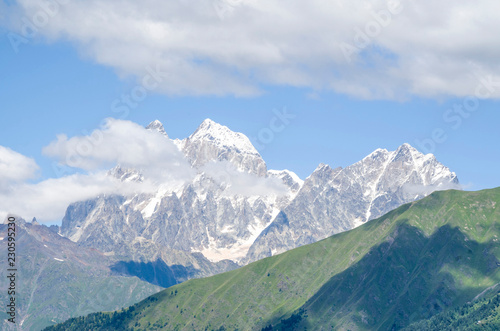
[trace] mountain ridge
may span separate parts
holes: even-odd
[[[96,223],[96,218],[115,221],[114,232],[129,233],[128,241],[133,241],[135,237],[142,237],[175,249],[191,252],[200,252],[213,262],[227,259],[243,264],[305,244],[313,242],[338,232],[348,230],[403,204],[423,197],[443,185],[459,185],[456,175],[437,161],[432,154],[423,155],[408,144],[403,144],[394,152],[378,149],[355,164],[344,168],[332,168],[322,163],[304,181],[290,170],[268,170],[260,155],[245,136],[207,118],[189,137],[178,141],[177,145],[197,172],[192,181],[174,188],[161,188],[155,193],[122,198],[122,202],[113,207],[115,212],[111,216],[104,207],[99,211],[94,209],[93,217],[85,213],[65,215],[61,234],[79,240],[75,233],[86,232],[86,224]],[[307,213],[303,221],[290,217],[290,224],[277,232],[271,231],[272,223],[280,212],[296,214]],[[123,169],[117,166],[109,174],[123,180],[143,181],[145,176],[133,169]],[[97,239],[101,236],[96,228],[93,235],[87,234],[81,238],[91,238],[85,245],[95,245],[104,251],[114,250],[112,241],[107,247],[99,246],[101,242],[109,242],[109,238]],[[156,120],[147,125],[148,130],[165,131],[160,121]],[[262,236],[266,228],[266,239]],[[129,223],[136,225],[129,229]]]
[[[258,237],[250,249],[245,261],[254,261],[289,249],[292,242],[295,247],[317,241],[331,235],[354,228],[395,208],[402,204],[423,198],[434,190],[459,187],[457,175],[438,162],[432,154],[423,155],[406,142],[394,151],[390,152],[384,149],[378,149],[350,167],[332,169],[329,165],[321,163],[304,182],[300,190],[288,206],[281,211],[287,215],[289,223],[274,228],[272,223],[264,234]]]

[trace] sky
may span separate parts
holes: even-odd
[[[194,7],[185,1],[37,0],[4,1],[0,1],[0,216],[13,209],[27,217],[36,216],[44,222],[60,222],[66,203],[100,192],[113,192],[117,184],[108,182],[101,172],[119,162],[137,165],[139,156],[152,164],[174,164],[177,157],[170,146],[128,150],[129,144],[139,146],[148,137],[142,128],[155,119],[161,120],[170,138],[184,138],[190,135],[206,117],[249,137],[270,169],[290,169],[304,179],[321,163],[344,167],[354,163],[378,148],[394,150],[405,141],[424,153],[434,153],[438,160],[455,172],[466,190],[476,190],[500,186],[498,173],[499,153],[500,42],[498,38],[500,2],[490,1],[329,1],[221,0],[202,0]],[[74,145],[56,143],[88,136],[96,129],[105,131],[112,140],[93,149],[92,162],[70,165],[64,157]],[[171,158],[167,160],[154,156],[157,151],[167,151]]]

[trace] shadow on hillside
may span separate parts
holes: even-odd
[[[193,267],[187,267],[180,265],[176,265],[168,266],[162,259],[158,259],[155,261],[145,262],[127,261],[129,262],[120,261],[110,266],[111,271],[115,274],[129,276],[136,276],[140,279],[155,285],[158,285],[165,288],[179,283],[191,275],[196,271]]]
[[[310,329],[320,320],[323,327],[338,329],[341,325],[347,329],[356,329],[360,327],[364,329],[397,330],[415,321],[428,318],[452,306],[459,305],[471,299],[481,291],[473,288],[467,289],[461,285],[461,279],[456,279],[448,272],[441,270],[445,265],[450,267],[464,277],[491,277],[500,264],[496,257],[491,253],[492,243],[481,244],[470,239],[458,229],[446,225],[440,228],[431,236],[427,238],[418,228],[402,223],[388,240],[373,248],[358,262],[341,273],[334,276],[293,315],[293,320],[282,320],[280,324],[272,329],[301,330],[305,328]]]

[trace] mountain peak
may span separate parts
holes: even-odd
[[[214,121],[209,118],[207,118],[200,124],[200,128],[202,126],[207,127],[211,125],[219,125],[220,127],[220,124]]]
[[[314,171],[314,172],[319,171],[323,171],[331,169],[331,168],[328,164],[322,163],[320,163]]]
[[[223,131],[234,133],[229,128],[218,123],[214,121],[209,118],[207,118],[202,122],[196,130],[191,136],[202,134],[209,133],[215,135],[218,133],[225,132]]]
[[[222,125],[208,118],[207,117],[200,125],[192,135],[188,139],[191,141],[207,141],[220,147],[227,147],[245,153],[259,155],[259,154],[248,138],[244,134],[230,130],[227,126]]]
[[[334,169],[331,168],[328,164],[320,163],[316,169],[305,179],[307,180],[305,181],[310,180],[315,183],[319,180],[320,182],[325,180],[328,181],[334,178],[342,169],[341,167],[338,167]]]
[[[387,158],[390,153],[387,149],[384,149],[378,148],[364,158],[361,160],[364,161],[370,159],[374,160],[375,159],[383,159]]]
[[[248,138],[244,134],[230,130],[229,128],[206,118],[200,125],[189,137],[185,139],[182,149],[184,153],[190,161],[193,166],[198,167],[215,160],[222,161],[228,161],[234,165],[239,170],[256,174],[260,176],[266,176],[267,172],[267,168],[260,155]]]
[[[403,143],[401,146],[400,145],[396,151],[396,152],[400,152],[402,151],[406,152],[422,154],[416,149],[408,143]]]
[[[408,143],[405,143],[398,147],[397,151],[391,152],[395,159],[403,158],[411,160],[419,169],[427,162],[437,162],[436,158],[432,153],[424,154],[419,151]]]
[[[152,131],[157,131],[164,135],[168,137],[163,125],[159,120],[154,120],[146,126],[146,129]]]
[[[363,160],[368,158],[373,159],[377,159],[381,157],[383,158],[390,157],[391,155],[395,156],[400,155],[407,155],[416,158],[416,157],[425,156],[421,153],[415,148],[408,143],[404,143],[398,147],[395,151],[389,151],[385,149],[378,148],[364,158]]]

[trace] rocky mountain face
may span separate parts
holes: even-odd
[[[322,163],[306,180],[294,200],[285,208],[280,213],[269,227],[260,234],[248,252],[245,262],[250,262],[288,250],[292,248],[318,241],[334,234],[352,229],[368,221],[379,217],[403,204],[423,198],[435,190],[441,190],[459,187],[457,176],[446,167],[439,163],[432,154],[424,155],[408,144],[404,144],[395,151],[390,152],[382,149],[378,149],[360,161],[343,169],[339,168],[333,169]]]
[[[269,225],[280,207],[285,205],[288,200],[282,201],[277,197],[240,197],[226,196],[224,190],[212,179],[201,174],[179,192],[159,192],[155,195],[138,195],[128,199],[122,196],[101,196],[94,199],[72,204],[68,208],[61,227],[61,234],[86,247],[91,247],[124,257],[150,259],[149,249],[143,254],[139,248],[145,245],[154,245],[170,250],[176,250],[185,254],[200,252],[210,260],[215,262],[230,258],[237,259],[245,256],[246,252],[255,239],[265,227]]]
[[[317,241],[333,234],[351,229],[379,216],[405,203],[420,199],[435,190],[458,187],[457,176],[437,161],[432,154],[423,155],[406,143],[395,151],[377,150],[354,165],[333,169],[323,163],[304,181],[289,170],[268,170],[265,162],[246,136],[207,119],[186,139],[173,141],[192,166],[194,177],[180,185],[159,185],[156,192],[131,196],[103,196],[69,205],[61,227],[61,234],[86,247],[93,247],[109,254],[115,254],[123,259],[150,261],[160,256],[157,251],[170,252],[196,271],[190,275],[206,275],[234,268],[236,263],[243,264],[299,246]],[[139,170],[118,167],[110,170],[109,175],[124,181],[143,181],[144,177]],[[161,123],[155,120],[146,129],[157,131],[169,139]],[[178,264],[171,257],[169,263]]]
[[[175,249],[174,245],[166,245],[163,240],[159,240],[157,236],[153,237],[147,230],[152,228],[156,222],[153,218],[148,225],[141,212],[133,208],[136,204],[122,196],[99,196],[94,199],[75,203],[68,207],[59,233],[78,243],[82,247],[95,248],[120,261],[126,261],[149,262],[160,261],[173,271],[174,279],[173,284],[195,277],[202,277],[234,269],[238,265],[228,260],[216,263],[210,262],[203,254],[188,250]],[[142,194],[131,199],[140,202],[145,198]],[[158,285],[171,286],[171,282],[167,283]]]
[[[195,255],[205,257],[214,263],[224,260],[238,261],[242,259],[255,239],[272,221],[278,212],[287,205],[298,191],[303,181],[289,170],[267,172],[266,165],[247,137],[207,119],[200,126],[191,136],[183,140],[174,141],[196,170],[196,175],[183,185],[175,187],[160,186],[155,194],[139,194],[131,197],[117,196],[102,196],[86,201],[75,203],[69,206],[61,226],[61,234],[85,247],[92,247],[127,258],[150,259],[149,253],[143,254],[137,248],[139,243],[147,243],[186,254],[202,253]],[[107,173],[123,181],[143,181],[144,177],[139,170],[116,168]],[[161,123],[154,121],[146,129],[159,132],[168,138]],[[199,276],[221,269],[212,267],[207,270],[200,270]],[[235,265],[226,261],[222,264],[231,270]]]
[[[255,174],[259,176],[266,176],[267,170],[266,164],[248,138],[241,133],[235,132],[226,127],[214,122],[210,119],[206,119],[193,134],[180,142],[181,149],[194,167],[199,167],[213,161],[228,161],[235,166],[240,171]]]

